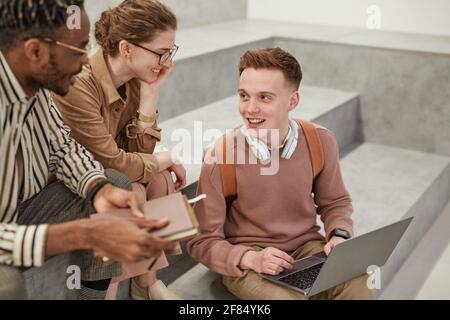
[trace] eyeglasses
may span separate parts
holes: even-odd
[[[36,38],[49,43],[53,43],[60,46],[64,47],[82,54],[88,55],[89,53],[89,51],[92,46],[89,44],[85,47],[90,49],[85,49],[81,48],[71,45],[46,37],[47,38],[37,36],[33,36],[31,37],[27,37],[22,40],[26,41],[32,38]]]
[[[47,42],[54,43],[57,45],[64,47],[82,54],[88,55],[89,53],[89,51],[85,49],[80,48],[75,46],[64,43],[50,38],[44,38],[41,40],[43,40]]]
[[[169,59],[172,60],[176,54],[179,48],[180,47],[176,45],[171,49],[162,54],[156,52],[140,45],[135,43],[132,44],[151,53],[152,53],[160,57],[159,65],[164,65]]]

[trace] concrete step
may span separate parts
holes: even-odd
[[[288,39],[303,40],[319,42],[376,48],[443,54],[450,54],[450,37],[444,36],[438,36],[379,30],[371,30],[364,28],[341,26],[326,25],[279,21],[262,19],[241,19],[243,20],[228,21],[211,25],[207,27],[212,30],[225,30],[228,32],[238,32],[242,34],[250,34],[279,39]]]
[[[162,122],[158,125],[162,128],[162,143],[170,149],[178,148],[180,141],[174,138],[184,137],[189,142],[187,137],[191,137],[191,161],[186,164],[188,185],[195,183],[198,179],[200,173],[203,148],[211,143],[212,139],[206,139],[206,134],[216,131],[218,136],[230,129],[234,128],[242,123],[238,108],[239,101],[237,96],[232,96]],[[350,92],[307,86],[301,86],[301,93],[302,97],[299,107],[291,113],[293,117],[300,117],[311,120],[332,130],[336,135],[340,147],[344,152],[362,140],[360,112],[358,95]]]
[[[422,283],[415,281],[417,290],[410,292],[418,292],[415,299],[422,300],[426,299],[439,300],[450,300],[450,279],[448,271],[450,267],[450,235],[448,231],[448,226],[450,223],[450,201],[441,215],[427,235],[424,247],[415,249],[415,257],[418,258],[414,261],[408,261],[408,266],[413,267],[411,264],[424,265],[432,265],[432,262],[435,262],[432,268],[428,270],[427,277],[419,277],[422,275],[415,270],[412,272],[406,272],[406,268],[400,271],[405,271],[403,275],[409,274],[409,282],[413,279],[425,279]],[[441,249],[441,255],[431,255],[430,251],[434,253],[439,251]],[[416,284],[422,284],[420,287]]]
[[[341,160],[341,166],[346,185],[353,198],[355,212],[353,216],[356,234],[362,234],[399,220],[405,217],[414,216],[414,220],[382,270],[382,286],[380,291],[387,287],[396,272],[403,264],[419,243],[437,217],[448,200],[450,195],[450,158],[446,157],[369,143],[363,143]],[[171,289],[188,299],[227,299],[232,298],[221,284],[219,276],[208,270],[202,265],[198,264],[170,285]],[[381,292],[375,292],[378,297]]]
[[[341,27],[302,24],[260,20],[240,20],[181,30],[177,34],[177,43],[181,46],[175,61],[176,67],[163,89],[159,106],[162,120],[166,120],[233,95],[238,83],[237,65],[240,57],[245,50],[258,47],[279,46],[294,54],[304,66],[304,84],[360,93],[361,99],[361,111],[364,127],[365,141],[450,156],[450,132],[448,125],[450,118],[448,69],[450,65],[450,37],[439,37]]]
[[[399,299],[409,300],[414,299],[450,299],[450,280],[448,275],[448,271],[450,258],[450,234],[447,229],[450,224],[450,201],[423,237],[421,241],[409,256],[380,296],[380,299],[386,300]]]
[[[348,188],[353,197],[355,211],[354,218],[356,234],[360,234],[368,232],[384,225],[392,223],[406,217],[414,216],[414,220],[385,266],[382,269],[382,288],[375,294],[380,295],[417,245],[442,211],[450,196],[450,162],[448,157],[368,143],[364,143],[361,147],[357,149],[342,161],[342,168]]]

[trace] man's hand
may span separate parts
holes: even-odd
[[[291,269],[294,263],[294,259],[286,253],[278,249],[272,247],[268,247],[261,251],[249,251],[245,253],[241,260],[240,267],[243,269],[250,269],[258,273],[263,273],[271,275],[277,275],[286,269]]]
[[[324,247],[324,252],[328,257],[331,252],[331,251],[334,247],[340,243],[347,241],[344,238],[335,236],[330,239],[330,240]]]
[[[174,184],[175,189],[177,192],[181,190],[186,184],[186,172],[185,168],[181,165],[179,165],[175,164],[168,168],[169,173],[170,172],[174,172],[177,179],[175,183]]]
[[[87,246],[93,250],[96,256],[105,257],[111,260],[122,262],[137,262],[159,256],[163,250],[172,250],[176,246],[176,242],[168,241],[150,234],[148,230],[153,230],[163,228],[169,223],[169,219],[163,219],[158,221],[134,218],[130,219],[124,219],[108,215],[107,217],[89,220],[87,240]]]
[[[121,189],[116,187],[111,184],[107,184],[98,191],[93,200],[93,205],[97,213],[107,213],[112,210],[119,208],[130,208],[133,215],[139,218],[143,218],[144,217],[143,213],[139,210],[137,199],[134,193]]]

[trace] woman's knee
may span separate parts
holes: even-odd
[[[174,185],[171,174],[168,170],[164,170],[155,176],[151,183],[147,184],[147,200],[149,200],[169,195],[175,191]]]
[[[132,183],[132,191],[135,195],[137,199],[138,203],[143,203],[147,201],[147,193],[146,189],[144,185],[140,183]]]

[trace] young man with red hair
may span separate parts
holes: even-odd
[[[334,246],[351,237],[353,233],[352,210],[352,200],[344,185],[340,170],[338,145],[332,132],[322,127],[313,125],[321,146],[323,162],[318,171],[314,165],[305,136],[305,127],[299,122],[290,118],[289,113],[296,108],[300,100],[299,87],[302,77],[301,67],[293,56],[279,48],[270,48],[247,51],[240,60],[239,111],[245,124],[234,131],[234,138],[226,140],[225,151],[240,156],[245,155],[248,162],[231,164],[235,192],[228,192],[229,176],[224,176],[227,171],[223,169],[226,164],[221,163],[220,148],[209,151],[205,157],[199,184],[199,193],[206,193],[207,199],[197,204],[195,210],[199,220],[201,234],[188,243],[188,251],[197,260],[223,276],[223,282],[230,292],[242,299],[308,299],[304,294],[275,284],[262,278],[258,274],[278,275],[284,270],[293,268],[294,260],[323,251],[328,255]],[[311,299],[372,299],[372,294],[366,284],[367,277],[363,276],[316,295]],[[278,161],[277,173],[269,175],[262,173],[268,162]],[[325,238],[319,232],[320,228],[316,223],[317,214],[321,217],[325,230]],[[279,138],[274,140],[265,138],[267,131]],[[234,142],[244,140],[241,144]]]

